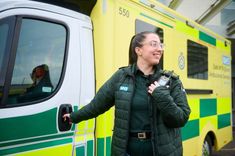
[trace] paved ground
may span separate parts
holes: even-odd
[[[231,142],[223,148],[218,152],[213,152],[212,156],[235,156],[235,128],[233,131],[233,141]]]

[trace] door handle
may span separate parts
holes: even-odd
[[[59,109],[58,122],[58,126],[60,131],[66,131],[70,130],[72,125],[69,123],[69,120],[64,121],[63,115],[69,113],[73,112],[72,111],[72,105],[70,104],[62,104]]]

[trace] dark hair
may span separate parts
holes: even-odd
[[[136,46],[137,47],[141,47],[143,46],[142,43],[145,39],[146,37],[146,35],[150,34],[154,34],[158,35],[156,33],[149,31],[143,31],[145,32],[141,32],[135,35],[131,38],[131,40],[129,48],[129,64],[132,64],[137,62],[137,55],[135,51]]]

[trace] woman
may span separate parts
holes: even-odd
[[[185,125],[189,117],[190,109],[187,102],[186,95],[181,82],[178,77],[170,73],[164,72],[159,69],[158,65],[163,52],[163,46],[158,35],[152,32],[142,32],[133,36],[130,45],[130,66],[121,68],[101,87],[92,101],[87,105],[78,111],[70,114],[65,114],[64,119],[69,118],[71,122],[76,123],[95,117],[103,113],[115,105],[115,116],[111,155],[114,156],[124,156],[128,155],[133,156],[182,156],[182,142],[179,128]],[[169,80],[166,85],[157,81],[162,76],[167,76],[164,78]]]

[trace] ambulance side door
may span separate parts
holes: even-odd
[[[0,19],[0,113],[0,155],[10,155],[18,153],[25,155],[59,155],[63,152],[63,155],[73,155],[73,137],[75,127],[70,125],[62,119],[63,114],[71,111],[79,107],[80,95],[80,50],[79,31],[80,27],[79,20],[62,14],[58,14],[40,9],[19,7],[6,10],[1,12]],[[35,74],[40,66],[46,76],[40,80],[35,78]]]

